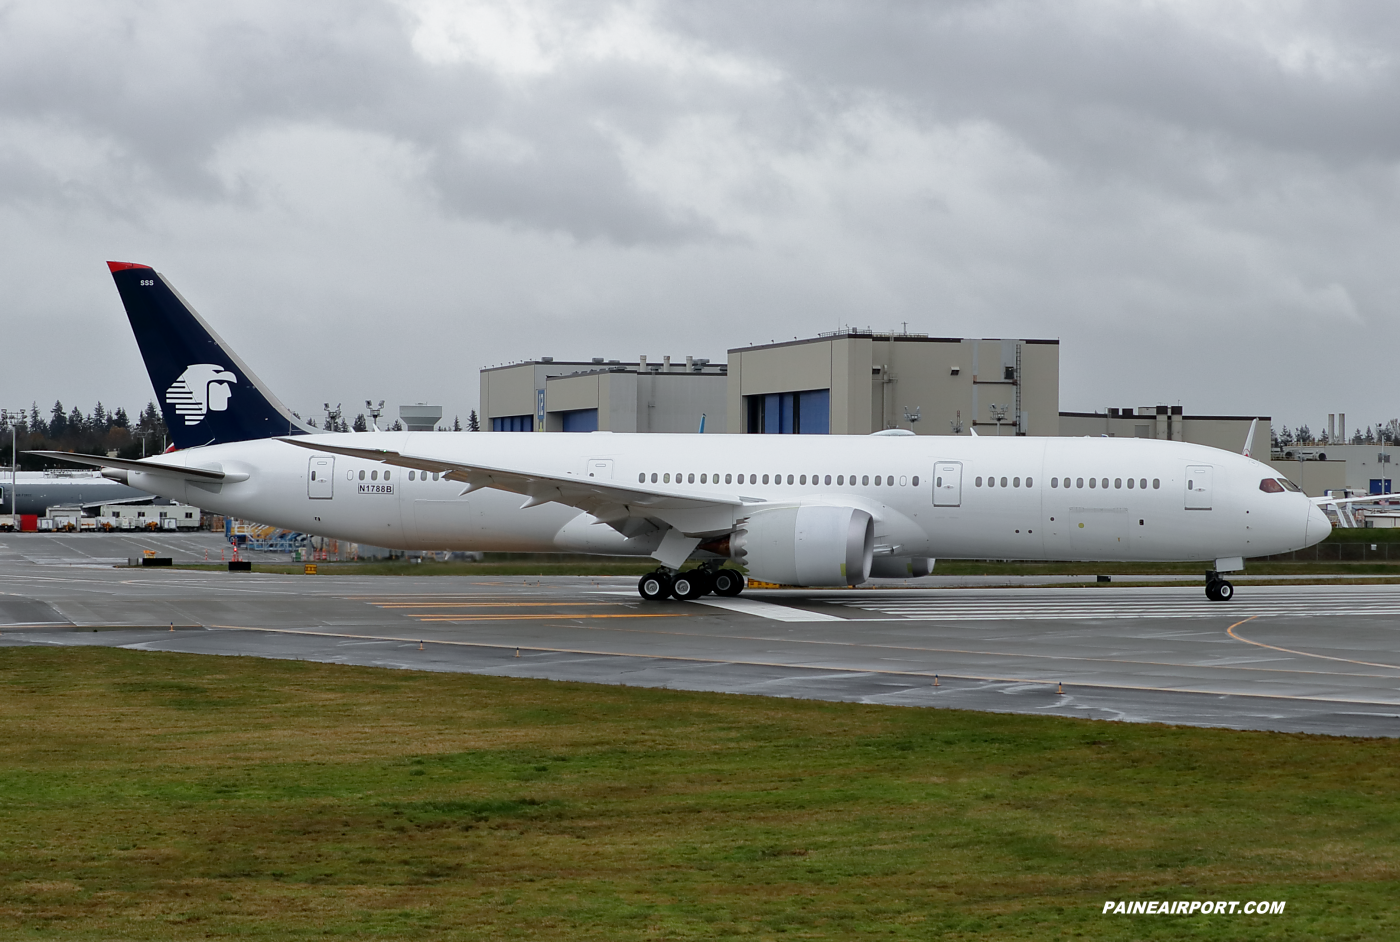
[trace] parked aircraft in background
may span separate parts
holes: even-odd
[[[135,503],[152,500],[155,496],[104,476],[97,471],[60,470],[56,471],[21,471],[13,475],[8,471],[0,472],[0,513],[34,514],[41,515],[50,507],[60,505],[79,505],[86,509],[96,508],[104,504]]]
[[[1221,573],[1243,569],[1243,558],[1295,550],[1323,540],[1332,526],[1314,502],[1269,467],[1246,456],[1188,443],[1134,439],[921,437],[895,430],[866,437],[750,435],[707,436],[594,432],[545,434],[404,432],[318,433],[297,420],[157,272],[143,265],[109,263],[178,451],[139,461],[46,453],[99,467],[124,483],[221,513],[333,537],[401,549],[573,552],[650,557],[660,565],[638,583],[647,599],[739,593],[745,580],[724,562],[733,561],[758,580],[800,586],[858,585],[872,576],[924,576],[937,558],[1202,562],[1207,569],[1206,594],[1217,601],[1231,598],[1234,589]],[[700,569],[680,571],[692,559]]]

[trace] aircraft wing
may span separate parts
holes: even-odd
[[[221,470],[182,466],[148,459],[135,460],[57,451],[28,451],[24,453],[71,462],[76,464],[100,468],[116,468],[121,470],[165,473],[205,481],[245,480],[247,475],[242,473],[228,474]]]
[[[1329,496],[1310,498],[1313,503],[1321,507],[1334,504],[1348,504],[1378,502],[1395,500],[1400,501],[1400,493],[1396,494],[1376,494],[1347,497],[1333,497]]]
[[[291,436],[278,439],[316,452],[336,454],[380,462],[398,467],[445,474],[448,479],[467,485],[463,493],[486,487],[521,494],[527,498],[521,509],[552,502],[573,506],[598,518],[629,537],[650,529],[642,521],[660,521],[688,535],[701,535],[731,530],[746,504],[736,497],[704,493],[687,493],[572,476],[452,461],[434,457],[402,453],[394,450],[332,445]]]

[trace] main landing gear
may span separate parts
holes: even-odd
[[[730,569],[713,569],[700,567],[682,572],[671,572],[664,569],[659,569],[643,576],[638,585],[639,594],[648,601],[657,601],[671,596],[683,600],[693,600],[710,593],[730,597],[739,595],[746,583],[744,576],[737,571]]]
[[[1234,586],[1216,571],[1207,571],[1206,576],[1205,594],[1209,600],[1222,602],[1232,600],[1234,593]]]

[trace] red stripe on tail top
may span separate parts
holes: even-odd
[[[144,265],[135,263],[108,261],[109,270],[112,274],[118,271],[133,269],[151,269],[151,266]]]

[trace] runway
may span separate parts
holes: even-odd
[[[125,569],[48,562],[65,554],[13,551],[23,536],[0,543],[0,645],[111,645],[136,649],[303,659],[352,664],[751,694],[1361,736],[1400,736],[1400,586],[1247,586],[1227,604],[1207,602],[1199,588],[1153,587],[795,590],[747,592],[739,598],[643,603],[630,578],[290,576]]]

